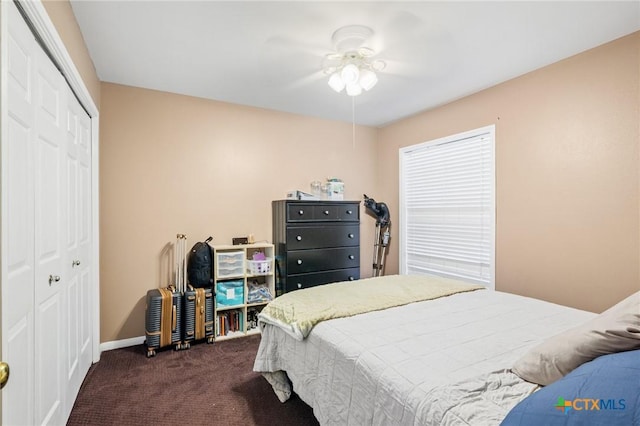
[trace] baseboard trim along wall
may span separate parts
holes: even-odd
[[[116,341],[104,342],[100,344],[100,352],[108,351],[110,350],[119,349],[142,344],[145,342],[145,336],[136,337],[127,339],[118,340]]]

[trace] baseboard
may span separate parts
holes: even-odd
[[[116,341],[104,342],[100,344],[100,352],[123,348],[143,344],[145,340],[145,336],[136,337],[127,339],[118,340]]]

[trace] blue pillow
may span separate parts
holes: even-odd
[[[587,425],[591,426],[632,425],[640,425],[640,349],[601,356],[580,366],[561,379],[539,390],[519,403],[510,411],[501,424],[505,426],[524,426]]]

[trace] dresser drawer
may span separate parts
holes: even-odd
[[[287,256],[287,275],[335,269],[341,269],[359,267],[360,263],[359,254],[359,247],[344,247],[340,248],[335,248],[311,250],[306,250],[290,251]]]
[[[348,246],[359,246],[359,223],[352,225],[303,226],[288,227],[286,231],[286,242],[288,251],[315,248],[322,248]]]
[[[356,280],[360,278],[360,269],[359,268],[353,268],[329,271],[294,275],[288,276],[285,288],[286,292],[334,282]]]
[[[287,205],[287,221],[290,222],[347,221],[359,221],[359,205],[356,203],[344,203],[309,204],[297,203]]]

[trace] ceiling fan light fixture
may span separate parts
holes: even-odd
[[[325,74],[330,76],[328,84],[334,91],[339,92],[345,89],[349,96],[356,96],[361,94],[363,90],[368,91],[374,87],[378,81],[377,73],[385,68],[386,64],[383,60],[373,58],[376,52],[366,44],[374,33],[370,28],[358,25],[351,25],[338,29],[333,35],[333,40],[337,51],[325,55],[322,66]]]
[[[359,84],[364,90],[368,91],[375,86],[378,80],[377,76],[374,72],[367,69],[360,70],[360,75]]]
[[[340,92],[345,88],[345,84],[340,74],[340,72],[334,72],[331,76],[328,81],[328,85],[335,91],[339,93]]]
[[[360,70],[356,65],[352,64],[348,64],[341,70],[341,76],[344,83],[348,86],[351,84],[357,84],[360,74]]]

